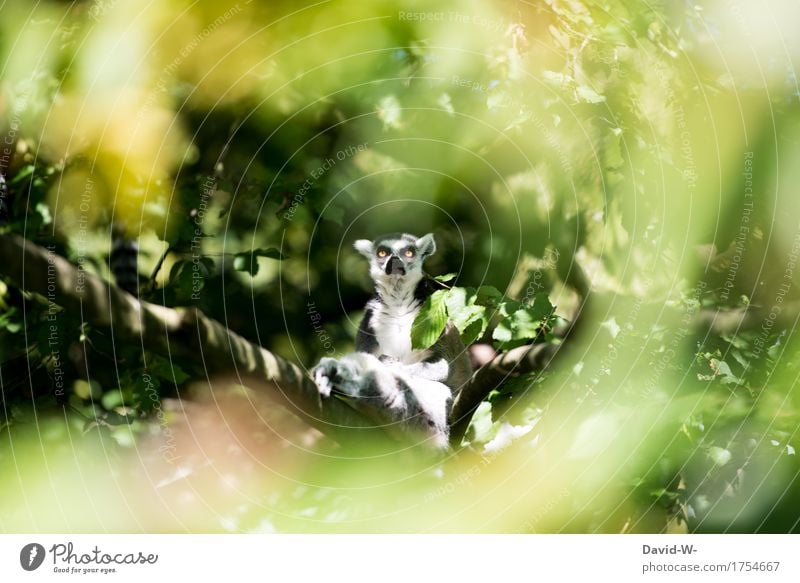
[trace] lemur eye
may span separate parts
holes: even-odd
[[[413,258],[415,254],[414,250],[410,249],[407,249],[404,254],[406,255],[404,256],[411,258],[412,256]]]
[[[383,249],[379,249],[377,253],[377,256],[382,258],[386,256],[387,255],[387,251]]]

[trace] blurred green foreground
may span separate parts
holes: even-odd
[[[14,0],[0,4],[0,167],[7,191],[0,199],[1,232],[21,235],[108,281],[112,234],[137,243],[141,298],[170,307],[194,306],[249,340],[303,367],[349,351],[370,285],[365,262],[352,249],[352,241],[388,232],[435,233],[440,251],[427,264],[431,274],[457,273],[456,287],[492,286],[502,293],[506,312],[487,313],[477,345],[503,351],[528,342],[560,342],[523,317],[543,301],[557,307],[554,322],[576,322],[576,332],[547,371],[510,378],[493,389],[478,409],[460,447],[441,461],[401,449],[343,448],[237,377],[191,375],[200,358],[156,351],[147,342],[122,342],[109,330],[0,278],[0,532],[800,532],[800,411],[798,321],[800,314],[800,90],[795,68],[800,61],[800,3],[593,1],[271,1],[109,0],[63,2]]]

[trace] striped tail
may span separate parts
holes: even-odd
[[[126,291],[134,295],[138,295],[139,278],[138,267],[138,257],[139,249],[136,240],[125,238],[119,235],[114,235],[112,242],[112,247],[109,259],[109,266],[117,285]]]

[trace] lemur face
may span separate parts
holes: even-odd
[[[379,237],[373,241],[365,240],[359,240],[355,242],[355,248],[369,260],[371,277],[377,282],[383,281],[387,282],[405,279],[418,281],[422,276],[422,268],[424,260],[436,251],[435,242],[432,233],[419,238],[408,234],[391,234]]]

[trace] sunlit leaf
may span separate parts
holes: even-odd
[[[711,446],[713,447],[709,448],[708,455],[715,465],[719,466],[723,466],[730,462],[732,456],[731,452],[727,449],[715,446]]]
[[[462,288],[453,288],[445,294],[445,300],[448,316],[460,332],[464,343],[469,345],[482,335],[488,325],[488,317],[484,306],[476,304],[477,295],[472,291]]]
[[[447,313],[445,301],[446,297],[445,294],[447,290],[438,290],[428,297],[421,307],[412,325],[411,332],[411,336],[412,346],[416,349],[424,349],[428,348],[436,342],[444,330],[447,323]]]
[[[597,93],[589,87],[584,85],[581,85],[576,88],[576,94],[579,100],[592,104],[601,103],[605,101],[605,97]]]
[[[282,260],[286,258],[277,248],[260,248],[252,251],[239,253],[234,256],[233,266],[235,270],[246,272],[255,277],[259,270],[258,258],[261,257],[278,260]]]

